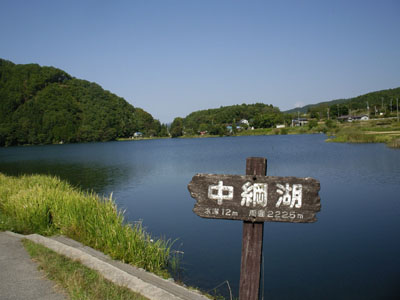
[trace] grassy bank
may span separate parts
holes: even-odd
[[[326,141],[333,142],[358,143],[384,143],[388,146],[394,148],[400,148],[400,124],[394,119],[386,119],[382,120],[373,120],[360,122],[339,124],[333,127],[327,134],[333,136]]]
[[[62,234],[103,252],[116,259],[129,263],[165,277],[169,276],[168,269],[172,261],[171,250],[172,243],[168,240],[154,239],[142,228],[141,224],[131,225],[124,222],[123,213],[117,209],[116,205],[112,199],[102,198],[93,193],[86,193],[72,187],[67,183],[53,177],[38,175],[15,177],[6,176],[0,173],[0,230],[9,230],[25,234],[32,233],[37,233],[45,235]]]
[[[272,135],[276,135],[299,134],[311,134],[316,133],[325,132],[329,129],[323,125],[319,126],[317,125],[313,127],[303,126],[305,127],[297,127],[275,128],[260,128],[252,130],[250,129],[246,130],[242,130],[235,133],[227,133],[223,135],[212,135],[208,134],[204,135],[190,135],[186,134],[177,138],[213,138],[218,137],[241,136],[251,136]]]
[[[38,263],[39,267],[46,275],[46,277],[56,282],[58,286],[62,287],[71,299],[76,299],[99,300],[103,299],[112,300],[122,299],[143,300],[148,300],[148,299],[124,287],[117,286],[105,279],[96,272],[84,266],[78,262],[73,261],[51,250],[27,240],[23,240],[23,244],[34,261]]]
[[[167,139],[170,137],[139,137],[137,138],[117,138],[116,141],[135,141],[150,140]]]
[[[305,134],[324,133],[331,137],[326,140],[330,142],[359,143],[384,143],[388,146],[394,148],[400,148],[400,123],[395,119],[377,119],[379,120],[362,121],[358,121],[351,123],[347,122],[341,123],[335,120],[321,121],[311,120],[306,126],[278,128],[262,128],[251,130],[244,130],[233,133],[227,136],[247,136],[270,135],[286,135]],[[219,137],[215,135],[206,135],[202,136],[198,135],[185,135],[179,138]]]

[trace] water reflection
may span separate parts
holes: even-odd
[[[14,163],[1,163],[1,172],[8,175],[15,176],[26,174],[36,174],[53,175],[69,182],[74,186],[78,187],[85,190],[92,190],[98,193],[102,194],[106,191],[108,186],[115,184],[118,179],[126,178],[127,170],[108,168],[102,165],[90,164],[83,165],[81,164],[55,163],[31,161],[24,161],[26,162]]]
[[[112,192],[120,187],[139,185],[142,179],[146,177],[152,170],[156,166],[149,164],[143,165],[140,160],[131,148],[132,158],[126,160],[119,154],[120,148],[117,143],[91,143],[89,144],[38,146],[34,147],[17,147],[0,149],[0,172],[8,175],[15,176],[26,174],[41,174],[57,176],[75,186],[85,190],[92,190],[97,193],[102,194],[107,194]],[[137,178],[133,181],[129,178]]]
[[[0,149],[0,172],[14,175],[22,173],[41,173],[57,175],[73,184],[104,194],[112,192],[120,208],[127,209],[126,216],[129,221],[144,220],[144,225],[155,235],[179,239],[175,245],[185,252],[184,261],[186,283],[199,286],[207,290],[228,279],[233,289],[237,293],[240,268],[241,238],[242,223],[238,221],[201,219],[191,212],[195,201],[188,194],[187,185],[195,173],[244,174],[246,158],[252,156],[268,157],[268,175],[285,176],[313,177],[320,180],[322,210],[317,216],[319,222],[312,224],[292,224],[266,223],[264,241],[264,294],[267,299],[340,299],[346,297],[353,299],[372,299],[389,298],[398,292],[397,281],[400,276],[400,242],[397,237],[400,226],[400,151],[389,149],[380,144],[357,145],[325,143],[323,135],[303,135],[299,136],[272,136],[196,139],[161,140],[52,146],[6,148]]]

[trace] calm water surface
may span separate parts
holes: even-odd
[[[0,172],[13,175],[36,173],[57,175],[77,186],[107,195],[112,192],[119,207],[126,210],[126,219],[133,222],[141,219],[152,235],[178,239],[174,247],[184,252],[184,282],[209,290],[227,279],[237,295],[240,269],[242,223],[238,221],[213,220],[199,218],[192,211],[194,201],[187,190],[187,185],[195,173],[244,174],[246,157],[255,156],[268,157],[268,175],[283,176],[314,177],[322,182],[320,192],[322,209],[315,224],[304,224],[265,223],[264,245],[263,290],[265,299],[396,299],[400,291],[400,241],[399,237],[400,221],[400,151],[387,148],[380,144],[344,144],[324,143],[324,135],[299,135],[193,139],[177,139],[5,148],[0,148]],[[224,286],[219,289],[220,294],[227,294]]]

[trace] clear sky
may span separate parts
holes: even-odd
[[[171,122],[175,116],[185,116],[192,111],[235,104],[261,102],[274,105],[284,110],[311,103],[355,96],[372,91],[400,87],[400,0],[358,0],[273,1],[173,0],[114,1],[0,0],[0,57],[19,64],[32,63],[57,67],[76,77],[98,83],[104,88],[124,98],[135,106],[143,108],[162,122]]]

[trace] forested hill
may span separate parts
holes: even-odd
[[[346,99],[339,99],[307,105],[305,106],[285,111],[285,113],[294,113],[298,111],[301,113],[307,113],[315,111],[325,111],[326,113],[326,108],[330,107],[334,108],[339,104],[345,104],[349,109],[354,110],[359,110],[366,109],[368,101],[368,105],[371,109],[375,109],[375,105],[381,111],[381,107],[387,111],[391,109],[395,106],[396,100],[398,97],[400,101],[400,87],[396,88],[377,91],[372,92],[355,97]]]
[[[176,118],[171,125],[171,129],[170,130],[172,137],[182,136],[185,133],[190,135],[199,133],[203,131],[213,135],[223,135],[227,133],[227,126],[231,126],[234,132],[238,126],[244,128],[250,126],[257,128],[266,128],[276,126],[274,125],[284,123],[287,116],[280,112],[279,108],[269,105],[261,103],[257,103],[255,104],[243,104],[239,105],[223,106],[219,108],[204,110],[193,112],[184,118]],[[249,122],[244,124],[240,122],[242,120],[246,120]]]
[[[131,137],[137,130],[147,135],[159,135],[166,134],[166,126],[162,126],[158,120],[154,120],[150,114],[139,108],[135,108],[122,98],[102,89],[99,85],[72,77],[62,70],[52,67],[42,67],[36,64],[18,65],[6,60],[0,59],[0,146],[31,144],[65,143],[115,140],[120,137]]]

